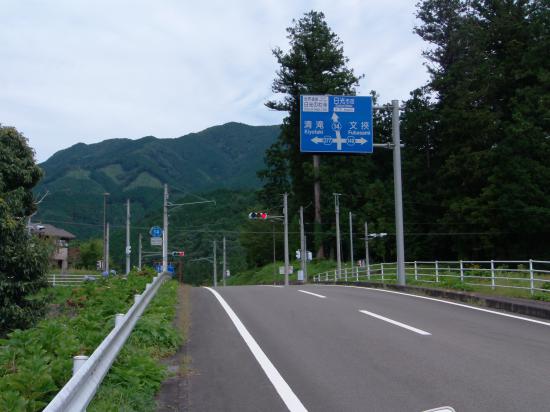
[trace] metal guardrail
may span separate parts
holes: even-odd
[[[134,296],[135,302],[126,314],[117,314],[115,320],[115,327],[96,349],[89,358],[77,355],[74,359],[73,376],[57,394],[44,410],[43,412],[84,411],[92,399],[106,374],[131,333],[136,323],[147,306],[156,293],[162,283],[169,275],[164,273],[156,276],[151,283],[147,284],[143,294]]]
[[[405,270],[406,278],[419,282],[432,283],[444,283],[446,279],[456,279],[466,285],[490,287],[491,289],[502,288],[529,290],[532,295],[537,291],[550,293],[550,289],[545,285],[550,283],[550,261],[534,260],[513,261],[508,260],[472,261],[461,260],[457,261],[423,261],[405,262]],[[370,265],[366,267],[346,267],[339,272],[335,270],[320,273],[314,276],[314,282],[327,281],[358,281],[363,280],[384,282],[397,280],[397,263],[381,263]]]

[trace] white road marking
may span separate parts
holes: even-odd
[[[307,410],[283,378],[241,321],[229,305],[218,292],[209,287],[204,288],[213,293],[232,321],[243,339],[249,348],[263,370],[275,388],[281,398],[291,412],[307,412]]]
[[[321,298],[326,298],[326,296],[325,296],[311,292],[303,290],[299,290],[299,292],[300,292],[311,295]]]
[[[282,288],[285,286],[277,285],[262,285],[260,286],[265,286],[278,288]]]
[[[411,326],[391,319],[385,317],[365,310],[359,310],[359,312],[387,322],[401,327],[422,335],[431,335],[431,333],[425,331]]]
[[[355,286],[337,285],[324,285],[327,286],[333,286],[355,288],[372,290],[382,292],[398,294],[412,297],[420,299],[430,300],[456,306],[489,313],[511,318],[522,320],[530,322],[547,326],[550,326],[550,322],[546,322],[515,315],[495,311],[478,307],[457,303],[429,297],[417,295],[401,292],[375,288]]]

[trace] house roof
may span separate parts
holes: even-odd
[[[49,224],[42,224],[38,223],[31,226],[31,232],[39,235],[40,236],[52,237],[69,240],[77,238],[76,236],[69,232],[63,229],[54,226]]]

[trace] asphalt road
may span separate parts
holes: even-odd
[[[538,323],[427,299],[369,289],[332,286],[293,286],[289,287],[247,286],[215,289],[238,318],[281,378],[266,374],[265,369],[272,370],[261,363],[245,341],[220,301],[210,289],[194,288],[191,294],[191,327],[188,351],[192,367],[189,379],[189,409],[193,411],[282,411],[287,410],[332,411],[422,411],[449,404],[457,411],[550,411],[550,323]],[[325,298],[300,291],[312,292]]]

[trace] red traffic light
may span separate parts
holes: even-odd
[[[266,220],[268,216],[269,215],[265,212],[252,212],[248,214],[249,219],[257,219]]]

